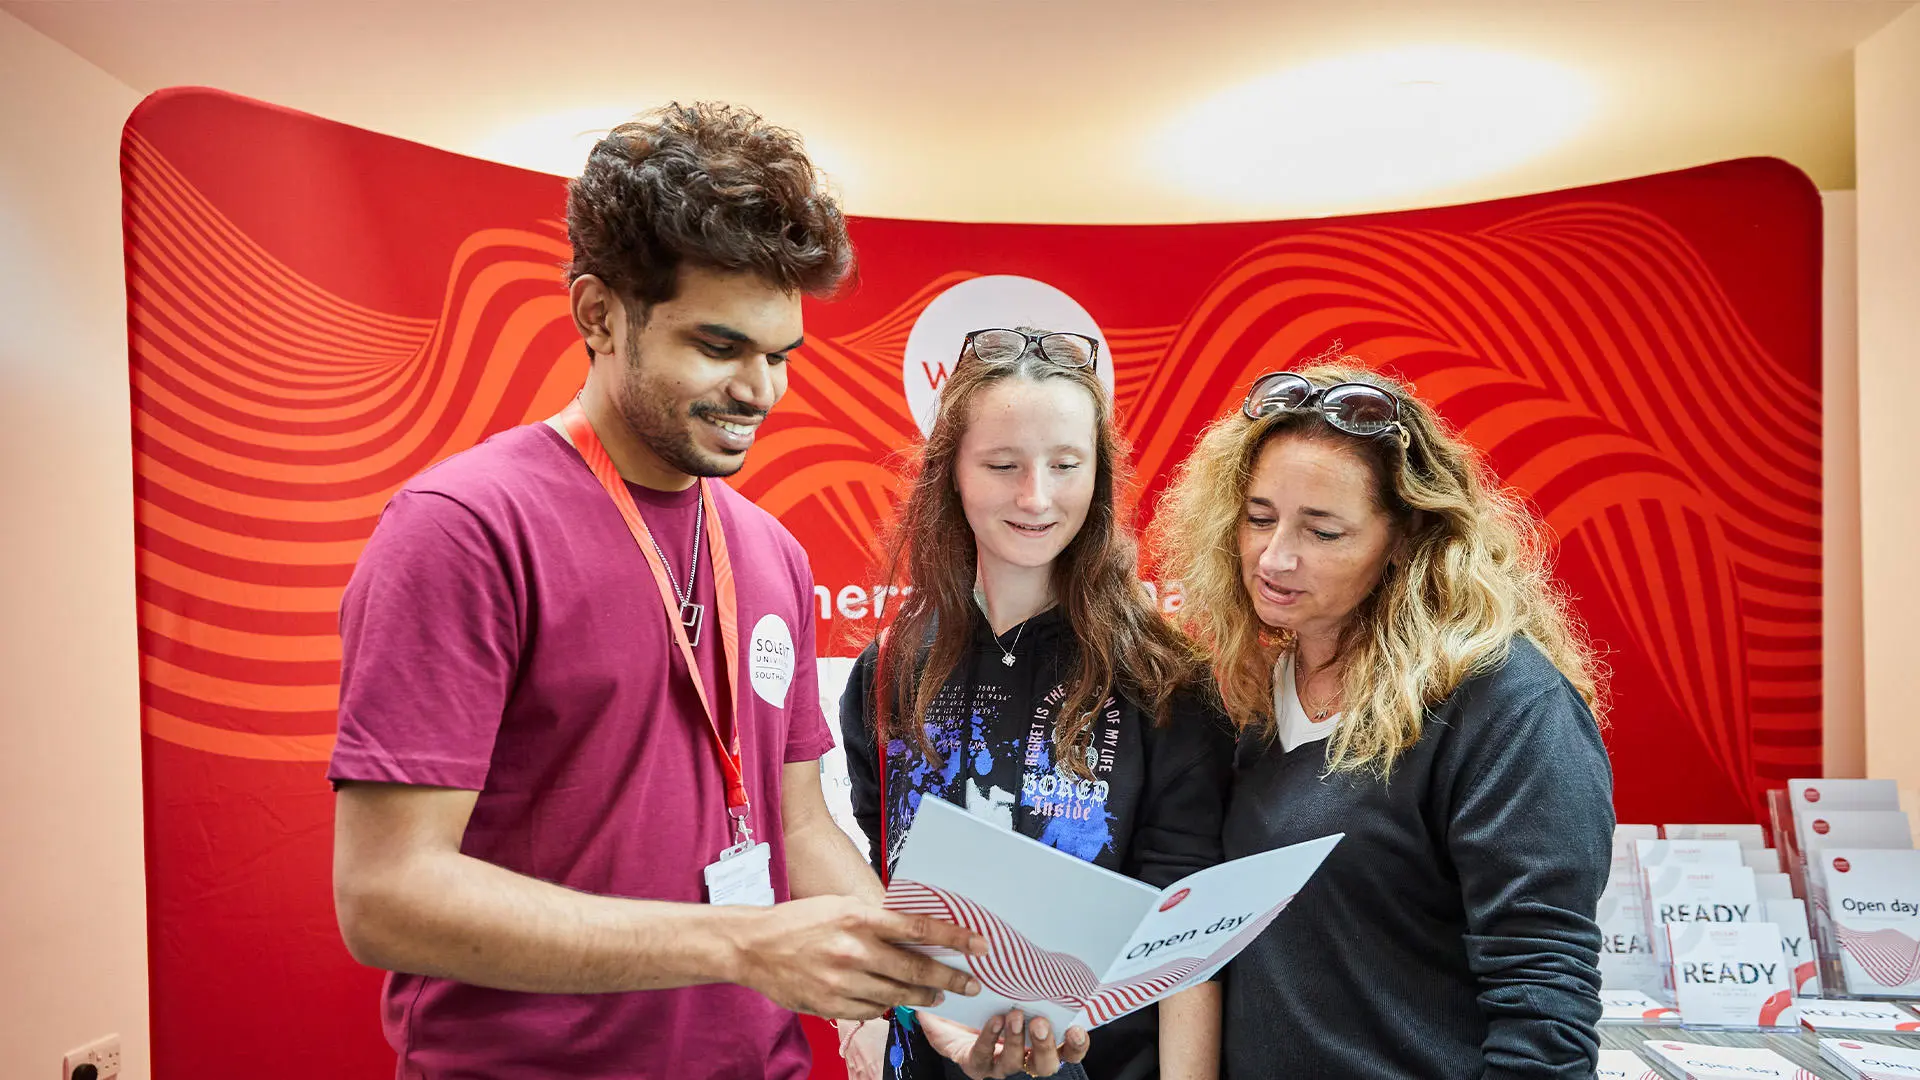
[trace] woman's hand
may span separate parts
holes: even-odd
[[[835,1022],[840,1034],[842,1055],[850,1080],[882,1080],[889,1028],[887,1017],[877,1019],[860,1021],[840,1020]]]
[[[958,1064],[971,1080],[996,1080],[1023,1072],[1035,1077],[1053,1076],[1063,1062],[1077,1063],[1083,1060],[1091,1043],[1087,1032],[1077,1027],[1069,1030],[1063,1045],[1055,1046],[1050,1023],[1042,1017],[1028,1022],[1021,1010],[1016,1009],[992,1018],[980,1032],[924,1012],[916,1014],[930,1045],[942,1056]]]

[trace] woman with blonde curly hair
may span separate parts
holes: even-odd
[[[1276,924],[1229,969],[1223,1043],[1227,1077],[1591,1077],[1596,1066],[1600,935],[1593,916],[1610,867],[1611,771],[1599,729],[1604,675],[1548,569],[1541,525],[1411,388],[1337,354],[1338,346],[1299,370],[1263,375],[1238,411],[1211,425],[1161,501],[1155,531],[1165,576],[1182,582],[1184,627],[1210,654],[1223,706],[1242,733],[1224,844],[1233,858],[1340,831],[1347,837]]]

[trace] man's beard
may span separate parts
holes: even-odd
[[[622,419],[635,436],[658,458],[679,472],[692,477],[726,477],[737,473],[745,464],[745,454],[717,455],[705,452],[695,444],[688,421],[703,422],[704,417],[750,421],[764,415],[734,401],[726,407],[703,401],[693,403],[685,416],[675,415],[670,396],[655,389],[650,379],[644,374],[637,340],[629,339],[626,347],[618,407]]]

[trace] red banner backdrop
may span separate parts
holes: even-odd
[[[1119,413],[1146,485],[1145,508],[1205,422],[1234,406],[1251,377],[1337,339],[1409,379],[1539,507],[1560,539],[1558,571],[1609,654],[1615,704],[1610,738],[1622,821],[1755,821],[1764,789],[1820,770],[1820,206],[1806,178],[1782,162],[1747,160],[1573,191],[1460,207],[1342,219],[1164,227],[1022,226],[855,220],[863,277],[852,296],[807,309],[808,347],[736,487],[780,517],[813,554],[826,655],[843,655],[876,624],[866,549],[897,488],[887,459],[918,434],[908,398],[929,396],[956,339],[910,344],[914,329],[958,284],[1001,275],[1025,279],[1009,295],[1064,302],[1089,318],[1109,344]],[[377,974],[355,967],[339,943],[329,896],[331,796],[324,779],[336,708],[338,596],[386,498],[414,472],[499,430],[555,412],[585,371],[562,290],[564,188],[559,179],[479,162],[208,90],[155,94],[130,119],[123,142],[156,1078],[174,1080],[266,1070],[289,1080],[390,1075],[392,1058],[377,1035]]]

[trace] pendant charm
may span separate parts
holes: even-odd
[[[704,614],[704,605],[692,602],[682,603],[680,610],[681,622],[686,631],[690,646],[698,647]]]
[[[1003,664],[1010,667],[1015,664],[1016,659],[1014,655],[1010,653],[1003,654]]]

